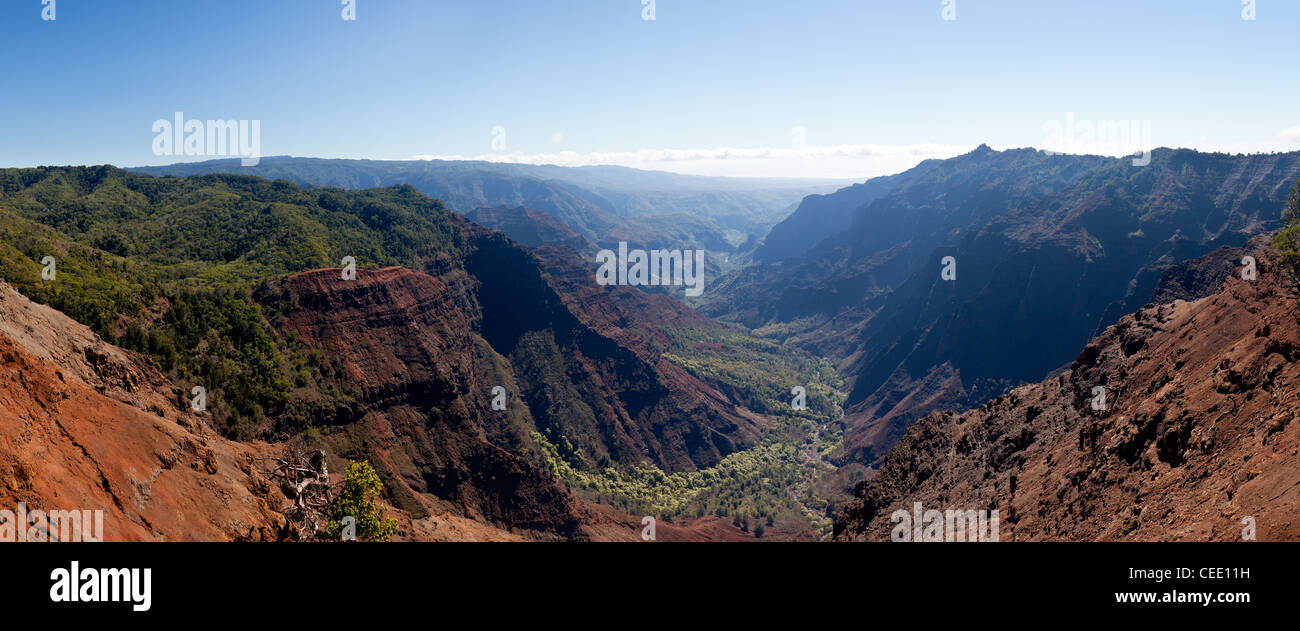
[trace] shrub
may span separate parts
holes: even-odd
[[[331,509],[331,518],[326,525],[326,531],[332,537],[337,538],[341,536],[343,529],[343,520],[348,517],[354,518],[356,523],[356,539],[363,541],[391,541],[391,536],[397,532],[397,523],[395,519],[387,518],[383,507],[379,499],[383,491],[383,485],[377,474],[368,461],[349,461],[343,486]]]
[[[1300,179],[1298,179],[1292,189],[1283,217],[1284,226],[1273,239],[1272,246],[1278,253],[1282,264],[1291,271],[1292,277],[1300,276]]]

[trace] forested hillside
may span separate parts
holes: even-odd
[[[583,476],[594,500],[684,517],[714,514],[748,520],[779,516],[787,533],[829,528],[827,504],[810,511],[782,485],[767,483],[765,493],[751,492],[777,462],[762,454],[779,448],[786,476],[815,477],[823,471],[802,452],[772,445],[797,445],[836,414],[835,379],[812,357],[754,341],[739,329],[720,343],[703,343],[692,330],[721,328],[666,296],[653,296],[628,287],[600,288],[571,251],[565,275],[499,234],[471,224],[407,185],[360,191],[303,188],[288,182],[232,175],[157,178],[106,167],[8,170],[0,172],[0,276],[25,294],[86,324],[111,343],[144,353],[184,391],[201,385],[213,426],[234,440],[304,441],[338,454],[376,461],[395,504],[415,515],[444,509],[497,524],[579,538],[590,517],[579,504],[568,505],[551,472]],[[778,379],[723,360],[747,344],[781,368]],[[811,413],[791,416],[779,397],[795,384],[808,386]],[[610,491],[607,481],[654,472],[638,490]],[[724,493],[707,469],[724,465],[736,490]],[[681,490],[663,475],[705,475]],[[606,304],[631,305],[617,321],[605,318]],[[666,309],[681,310],[679,321],[643,318]],[[497,386],[504,388],[505,411],[492,407]],[[359,280],[347,281],[339,268],[353,264]],[[735,469],[738,458],[767,464]]]

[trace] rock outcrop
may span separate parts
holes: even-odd
[[[662,296],[652,297],[631,287],[607,288],[595,284],[593,271],[565,247],[526,251],[497,234],[467,222],[461,228],[471,246],[464,267],[473,280],[474,326],[493,351],[509,361],[513,375],[539,429],[565,436],[601,467],[650,461],[666,471],[689,471],[711,466],[730,454],[758,443],[760,420],[717,398],[715,390],[661,359],[664,326],[713,325],[707,318]]]
[[[363,449],[372,452],[399,507],[420,516],[450,512],[474,520],[566,538],[575,537],[582,518],[575,500],[554,477],[489,439],[509,444],[503,435],[517,416],[490,408],[495,381],[484,378],[476,366],[480,342],[446,286],[433,276],[401,268],[359,271],[355,281],[341,280],[339,270],[322,270],[294,275],[285,282],[297,305],[284,325],[312,346],[322,349],[342,361],[341,386],[355,393],[356,405],[351,417],[338,420],[350,430],[344,435],[364,442]]]
[[[1239,248],[1253,237],[1278,229],[1289,190],[1300,173],[1300,152],[1239,156],[1170,149],[1154,149],[1149,165],[1135,169],[1130,159],[1051,154],[1031,149],[997,151],[985,146],[949,160],[929,160],[906,172],[815,200],[772,231],[801,255],[752,266],[718,282],[703,310],[706,314],[775,332],[780,338],[832,359],[850,383],[844,445],[830,458],[840,466],[854,461],[877,467],[911,423],[937,410],[973,408],[1019,385],[1040,381],[1069,362],[1080,346],[1151,300],[1167,270],[1220,248]],[[813,245],[789,239],[790,233],[824,234],[810,228],[820,218],[843,229]],[[1179,269],[1183,286],[1197,285],[1202,272],[1222,273],[1221,261],[1212,270]]]
[[[914,425],[890,452],[877,476],[857,486],[856,497],[836,520],[835,537],[844,540],[890,540],[891,514],[919,502],[928,510],[999,510],[1002,540],[1240,540],[1254,532],[1259,540],[1300,540],[1300,425],[1295,422],[1300,407],[1300,303],[1292,280],[1282,274],[1266,251],[1260,251],[1256,281],[1243,280],[1240,267],[1229,269],[1219,292],[1195,301],[1148,306],[1122,319],[1086,346],[1065,372],[1044,382],[1022,386],[968,413],[935,412]]]
[[[203,415],[190,412],[187,393],[168,382],[144,356],[106,344],[86,327],[45,306],[33,303],[0,281],[0,509],[16,511],[20,502],[30,511],[103,511],[103,539],[107,541],[175,540],[265,540],[278,538],[283,497],[259,474],[255,459],[267,445],[233,443],[211,431]]]
[[[480,225],[501,232],[517,243],[530,247],[546,245],[562,246],[570,248],[577,252],[585,252],[592,248],[590,243],[551,214],[538,210],[521,206],[515,207],[500,206],[492,208],[481,208],[465,213],[466,218]]]

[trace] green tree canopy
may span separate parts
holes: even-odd
[[[1300,275],[1300,179],[1298,179],[1292,188],[1286,208],[1283,215],[1284,226],[1275,237],[1272,244],[1279,254],[1283,264],[1290,268],[1293,276]]]
[[[336,539],[344,534],[344,520],[349,517],[355,519],[357,539],[363,541],[389,541],[397,529],[396,519],[387,518],[380,500],[383,490],[383,485],[376,472],[368,461],[350,461],[346,471],[345,481],[339,495],[333,503],[331,519],[326,524],[327,533]]]

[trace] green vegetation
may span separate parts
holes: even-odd
[[[349,461],[344,482],[339,494],[331,506],[331,518],[326,525],[326,531],[330,537],[337,539],[343,534],[343,520],[348,517],[355,518],[356,540],[387,542],[397,531],[397,521],[386,517],[384,509],[379,499],[382,495],[383,487],[378,475],[368,461]]]
[[[812,482],[830,467],[807,460],[799,442],[774,431],[755,447],[729,455],[713,467],[693,472],[666,473],[653,465],[643,464],[620,469],[611,467],[597,473],[584,472],[572,466],[557,446],[538,433],[532,435],[543,447],[552,470],[574,488],[586,492],[594,500],[619,507],[635,514],[646,514],[668,519],[700,517],[711,515],[729,518],[746,530],[753,525],[772,522],[778,515],[794,515],[811,526],[820,535],[828,534],[831,523],[826,511],[827,502],[812,491]]]
[[[398,265],[437,272],[466,267],[464,241],[444,207],[407,186],[351,192],[332,189],[304,189],[290,183],[243,176],[148,177],[109,167],[0,170],[0,277],[34,300],[48,304],[87,325],[109,342],[144,353],[180,387],[205,386],[215,426],[231,438],[276,440],[312,433],[338,409],[351,407],[353,393],[339,388],[339,360],[308,346],[283,325],[295,306],[280,282],[288,274],[338,265],[344,256],[354,256],[361,267]],[[843,385],[828,363],[734,327],[672,331],[663,356],[755,412],[772,417],[759,444],[702,471],[669,474],[646,464],[626,465],[640,454],[612,453],[597,437],[599,415],[582,383],[568,377],[573,368],[550,331],[532,331],[520,336],[510,358],[524,393],[539,402],[540,430],[532,436],[551,467],[575,488],[602,502],[668,518],[712,515],[729,518],[755,534],[794,520],[827,530],[827,503],[812,490],[828,467],[823,456],[839,443]],[[334,514],[357,516],[360,536],[384,537],[389,522],[364,510],[383,488],[367,463],[349,465],[345,505]],[[794,386],[806,388],[807,409],[792,409]],[[41,260],[55,258],[57,278],[43,280]],[[359,456],[365,447],[359,443],[344,453]]]
[[[793,347],[758,338],[742,330],[734,328],[686,329],[670,331],[675,347],[672,351],[664,353],[664,357],[726,393],[739,403],[756,412],[773,415],[791,415],[797,418],[823,422],[841,414],[843,382],[830,363]],[[792,389],[797,385],[806,389],[807,410],[792,410]]]
[[[1272,245],[1278,252],[1282,262],[1291,272],[1293,280],[1300,276],[1300,180],[1297,180],[1292,188],[1286,208],[1283,216],[1284,226],[1273,239]]]
[[[672,330],[673,350],[663,355],[750,408],[773,417],[759,445],[730,455],[713,467],[693,472],[667,473],[652,465],[594,468],[582,450],[574,447],[566,437],[533,433],[533,439],[542,446],[549,466],[558,477],[596,501],[617,506],[631,512],[672,519],[714,516],[730,518],[736,525],[760,537],[779,519],[809,524],[820,537],[828,534],[831,526],[828,500],[816,495],[816,480],[833,468],[824,457],[840,445],[843,429],[838,422],[844,397],[842,381],[827,362],[799,351],[754,337],[739,329]],[[807,410],[792,410],[791,384],[803,385],[807,393]]]
[[[276,290],[275,282],[286,274],[339,265],[344,256],[354,256],[360,266],[403,265],[419,269],[458,256],[461,245],[442,205],[405,186],[355,192],[303,189],[289,183],[242,176],[204,176],[185,179],[139,176],[111,167],[0,169],[0,276],[33,300],[52,306],[88,326],[107,341],[152,356],[160,370],[183,386],[202,385],[209,391],[209,409],[222,432],[237,439],[284,437],[308,427],[314,407],[348,399],[348,393],[337,391],[328,378],[339,368],[321,353],[277,332],[277,326],[292,305]],[[42,260],[49,255],[56,260],[55,280],[42,280]],[[321,393],[295,399],[295,391]]]

